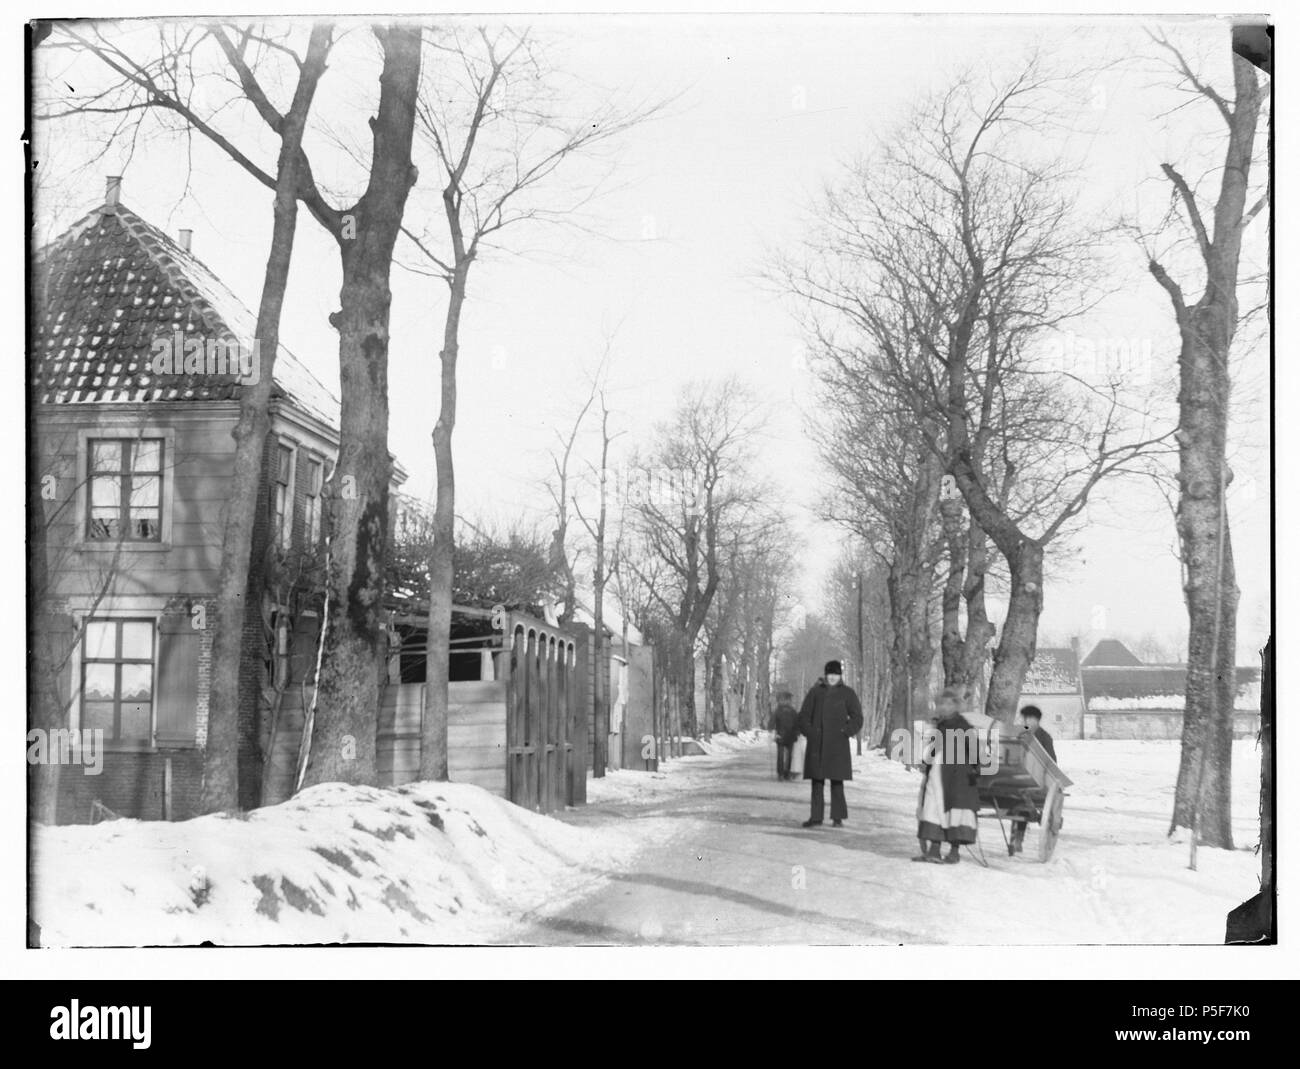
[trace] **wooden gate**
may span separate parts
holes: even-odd
[[[545,813],[575,803],[574,776],[586,774],[581,755],[574,752],[574,709],[582,707],[577,685],[577,652],[574,639],[561,630],[517,614],[509,614],[509,658],[510,683],[507,700],[506,735],[507,754],[506,781],[507,796],[513,803]]]

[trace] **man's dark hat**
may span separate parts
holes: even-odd
[[[1023,718],[1034,717],[1042,720],[1042,713],[1039,707],[1032,705],[1026,705],[1021,710],[1021,715]]]
[[[824,672],[825,675],[843,675],[841,664],[838,660],[832,660],[825,663]]]

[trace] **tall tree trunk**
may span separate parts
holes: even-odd
[[[887,580],[890,605],[892,641],[890,654],[891,660],[890,714],[887,725],[887,734],[900,730],[910,730],[913,718],[910,680],[911,676],[908,657],[909,643],[908,635],[910,626],[897,567],[892,565]]]
[[[39,460],[39,449],[33,448],[29,455],[27,515],[27,551],[32,631],[28,665],[28,728],[44,732],[47,743],[53,731],[66,726],[68,704],[59,686],[61,658],[55,647],[55,617],[50,604],[51,594],[47,542],[46,503],[42,496],[43,474],[34,469]],[[60,765],[56,760],[29,766],[29,818],[32,823],[51,825],[57,823]],[[38,395],[33,391],[33,404]],[[33,374],[31,382],[39,381]]]
[[[604,776],[608,762],[609,719],[608,697],[605,684],[605,674],[600,667],[609,663],[608,653],[604,648],[604,596],[607,579],[605,564],[605,532],[607,516],[608,462],[609,434],[604,428],[599,481],[599,513],[596,524],[595,559],[593,578],[594,610],[594,625],[597,659],[593,693],[593,719],[595,735],[593,749],[593,777],[600,778]],[[570,590],[570,601],[574,593]]]
[[[1235,700],[1236,614],[1239,600],[1227,513],[1223,457],[1226,446],[1227,387],[1215,395],[1213,381],[1227,376],[1210,376],[1210,368],[1203,365],[1188,376],[1202,383],[1198,404],[1184,404],[1183,445],[1180,451],[1180,494],[1177,521],[1184,567],[1184,591],[1189,614],[1189,645],[1182,749],[1171,827],[1197,828],[1197,839],[1209,846],[1231,848],[1231,753]]]
[[[604,777],[608,766],[610,725],[609,720],[609,705],[606,682],[610,656],[603,625],[597,615],[594,639],[595,674],[593,681],[593,724],[594,728],[593,751],[593,777]]]
[[[685,642],[679,654],[678,686],[679,700],[679,726],[682,736],[696,737],[699,733],[695,696],[696,664],[693,648],[693,642]]]
[[[1219,190],[1209,226],[1200,213],[1193,190],[1170,164],[1161,167],[1181,200],[1205,265],[1206,287],[1194,305],[1187,306],[1181,289],[1158,262],[1152,261],[1148,269],[1169,295],[1180,334],[1179,445],[1179,499],[1176,518],[1189,620],[1188,663],[1182,749],[1171,828],[1188,827],[1208,846],[1232,847],[1230,800],[1231,748],[1235,699],[1236,619],[1238,598],[1225,492],[1231,477],[1225,459],[1231,384],[1229,362],[1239,314],[1237,292],[1242,233],[1250,217],[1263,206],[1263,199],[1247,214],[1246,206],[1261,99],[1256,69],[1247,59],[1233,53],[1234,95],[1231,109],[1217,96],[1203,90],[1224,116],[1229,133]]]
[[[458,267],[452,280],[440,356],[440,412],[432,434],[437,476],[433,533],[429,563],[429,610],[426,655],[425,711],[420,764],[420,779],[442,781],[448,780],[448,735],[450,642],[454,564],[455,478],[452,440],[457,414],[457,394],[456,373],[460,322],[467,291],[468,261]],[[456,209],[448,202],[449,221]],[[453,225],[458,234],[459,221]]]
[[[269,408],[273,390],[273,374],[278,354],[278,333],[296,233],[298,187],[302,174],[302,138],[317,84],[324,72],[331,31],[328,27],[314,26],[292,104],[283,121],[274,200],[272,239],[264,276],[255,339],[260,355],[260,378],[241,387],[239,420],[233,432],[235,447],[232,477],[223,519],[222,544],[215,611],[207,733],[204,751],[200,813],[234,810],[238,805],[238,716],[241,669],[245,662],[244,624],[247,611],[260,611],[260,572],[250,578],[256,515],[264,472],[265,447],[270,428]]]
[[[963,657],[964,647],[961,624],[961,615],[968,549],[963,537],[962,520],[963,509],[960,496],[954,495],[943,499],[940,504],[943,537],[947,553],[947,571],[941,597],[941,652],[945,686],[954,687],[963,684]]]
[[[994,660],[985,707],[987,715],[1006,724],[1013,723],[1018,710],[1021,691],[1027,670],[1035,655],[1038,621],[1042,611],[1043,549],[1033,540],[1025,539],[1011,564],[1011,586],[1006,617],[1000,641],[994,655]]]
[[[1260,796],[1259,800],[1262,908],[1260,912],[1263,930],[1270,934],[1275,932],[1275,824],[1274,801],[1275,795],[1274,766],[1274,641],[1271,635],[1261,653],[1260,721],[1259,733],[1260,755]]]
[[[309,759],[303,778],[304,786],[325,782],[373,783],[383,659],[388,650],[383,607],[392,465],[388,450],[388,409],[387,384],[392,254],[415,173],[411,157],[421,33],[417,27],[401,24],[374,30],[384,51],[379,106],[371,123],[373,150],[368,189],[352,210],[355,233],[350,227],[339,234],[343,274],[339,312],[332,318],[340,334],[339,356],[342,403],[339,458],[330,483],[328,518],[329,564],[327,571],[328,601]]]
[[[708,655],[708,671],[707,690],[709,699],[711,732],[726,732],[725,701],[725,676],[721,648],[712,643]]]
[[[985,579],[989,565],[989,548],[987,536],[972,519],[968,527],[968,559],[963,596],[966,607],[966,632],[963,642],[957,683],[963,688],[968,700],[972,700],[981,685],[987,646],[996,633],[996,628],[988,618],[985,597]]]

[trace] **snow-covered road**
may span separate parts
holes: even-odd
[[[1257,891],[1254,810],[1258,796],[1258,756],[1251,742],[1238,743],[1234,757],[1238,850],[1201,850],[1198,873],[1187,870],[1187,845],[1164,837],[1178,746],[1167,742],[1059,742],[1062,765],[1074,779],[1057,852],[1046,865],[1036,861],[1036,829],[1031,827],[1023,856],[1008,857],[995,821],[981,821],[986,868],[968,854],[958,866],[913,864],[917,775],[875,754],[855,758],[855,779],[848,786],[849,820],[843,828],[801,829],[808,807],[808,784],[775,780],[773,744],[764,736],[746,745],[728,739],[716,753],[672,762],[664,774],[621,772],[591,784],[589,806],[563,814],[565,822],[594,830],[615,828],[641,845],[633,862],[591,894],[560,908],[535,912],[517,940],[524,943],[805,944],[926,944],[1221,943],[1226,911]]]
[[[914,864],[917,775],[875,753],[855,758],[855,778],[848,786],[849,821],[844,828],[801,829],[809,808],[806,783],[776,781],[770,737],[715,737],[706,755],[671,761],[660,774],[623,771],[589,783],[589,805],[551,817],[532,813],[466,784],[424,783],[390,790],[325,783],[277,806],[174,823],[124,820],[38,830],[34,838],[33,916],[44,946],[235,945],[352,942],[534,944],[930,944],[1221,943],[1226,912],[1257,891],[1258,755],[1250,741],[1238,742],[1234,754],[1234,812],[1238,850],[1201,850],[1199,872],[1187,871],[1187,845],[1164,837],[1179,754],[1174,742],[1057,742],[1061,765],[1073,779],[1056,854],[1047,865],[1036,861],[1037,829],[1030,829],[1025,854],[1008,858],[996,822],[982,822],[986,869],[971,855],[955,866]]]

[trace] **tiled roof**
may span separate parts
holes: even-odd
[[[1128,666],[1136,667],[1142,665],[1142,661],[1117,639],[1103,639],[1097,643],[1092,650],[1084,659],[1082,663],[1084,667],[1101,666],[1117,667]]]
[[[1070,647],[1058,648],[1040,648],[1035,651],[1035,656],[1028,669],[1022,689],[1023,693],[1037,695],[1067,693],[1078,693],[1079,680],[1077,656]]]
[[[154,339],[180,334],[187,339],[233,339],[246,352],[253,350],[257,319],[202,262],[122,204],[94,210],[37,253],[34,269],[33,370],[38,401],[63,404],[235,399],[240,388],[235,374],[156,376],[151,366]],[[274,371],[275,393],[334,428],[339,426],[339,399],[281,344]]]

